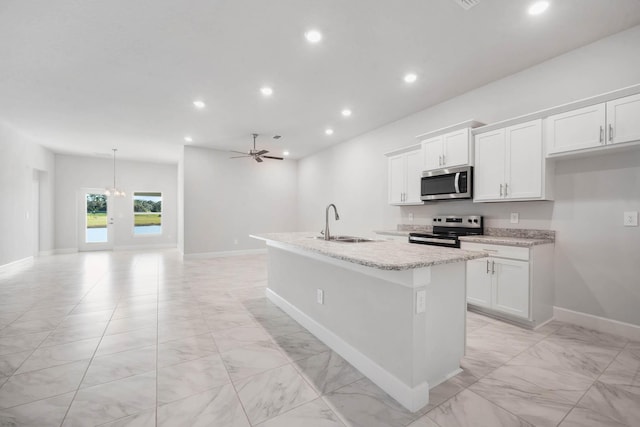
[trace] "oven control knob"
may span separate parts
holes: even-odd
[[[474,222],[470,219],[468,219],[468,222],[470,223]]]
[[[478,223],[478,219],[474,219],[473,221],[474,223]]]

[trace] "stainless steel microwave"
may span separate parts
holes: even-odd
[[[464,167],[448,168],[423,172],[421,180],[421,200],[426,201],[441,200],[470,199],[473,195],[473,169],[470,165]]]

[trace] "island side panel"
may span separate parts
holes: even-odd
[[[425,380],[417,379],[413,373],[414,340],[413,333],[414,312],[413,307],[414,289],[362,274],[354,271],[270,246],[269,251],[269,289],[291,304],[307,316],[320,324],[358,350],[409,387],[414,387]],[[316,289],[322,289],[324,293],[324,305],[316,302]]]
[[[414,317],[414,340],[416,344],[414,356],[414,373],[418,379],[427,379],[430,389],[460,372],[460,361],[464,355],[466,326],[466,262],[450,263],[431,267],[431,281],[425,286],[426,296],[425,312]]]

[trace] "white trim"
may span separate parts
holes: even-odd
[[[246,250],[222,251],[199,253],[187,254],[183,254],[183,259],[199,259],[214,258],[232,256],[250,255],[257,254],[266,254],[268,250],[264,249],[250,249]]]
[[[122,245],[114,247],[114,251],[130,251],[150,249],[175,249],[177,246],[177,244],[166,244],[158,244],[136,245]]]
[[[79,252],[78,248],[58,248],[60,249],[56,249],[52,252],[55,254],[68,254],[75,253]]]
[[[574,324],[601,332],[617,335],[621,336],[630,340],[640,341],[640,326],[614,320],[576,311],[554,306],[554,319],[560,321]]]
[[[13,261],[3,265],[0,265],[0,271],[8,270],[12,268],[21,266],[22,264],[26,264],[34,261],[34,256],[30,256],[14,261]]]
[[[55,249],[51,250],[47,250],[39,251],[38,256],[48,256],[56,254]]]
[[[375,362],[328,329],[304,313],[267,287],[266,292],[267,298],[279,307],[333,350],[359,370],[367,377],[407,409],[414,412],[425,406],[429,401],[429,385],[426,381],[412,388],[380,366]]]

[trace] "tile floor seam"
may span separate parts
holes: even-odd
[[[62,420],[59,426],[63,426],[66,420],[70,410],[73,405],[84,380],[88,372],[105,335],[104,334],[106,331],[106,326],[99,340],[97,345],[93,352],[92,356],[89,360],[89,362],[80,380],[68,407]],[[83,296],[80,301],[96,286],[97,286],[100,281],[99,279],[93,287],[88,291]],[[111,321],[115,312],[116,308],[114,307],[110,317],[107,324]]]
[[[227,373],[227,376],[229,380],[229,384],[232,388],[234,392],[235,397],[237,400],[249,425],[252,425],[249,417],[240,398],[236,387],[231,376],[230,372],[221,356],[220,357],[221,353],[216,341],[210,328],[208,322],[204,321],[210,336],[216,346],[217,354],[220,358],[222,365]],[[198,304],[198,310],[202,318],[204,319],[201,307]],[[157,420],[158,406],[156,408],[156,427],[158,426]],[[218,386],[223,388],[224,386]],[[211,390],[212,388],[207,389]],[[194,395],[188,396],[190,397]],[[157,399],[157,393],[156,396]]]
[[[531,423],[525,419],[509,410],[496,403],[489,399],[484,397],[472,390],[468,389],[468,391],[485,400],[508,413],[513,416],[520,421],[533,426],[533,423]]]
[[[578,408],[578,405],[580,402],[588,393],[595,385],[599,380],[599,379],[604,373],[615,361],[618,357],[628,346],[630,341],[628,341],[618,352],[611,360],[595,379],[593,379],[592,383],[576,401],[573,405],[571,409],[566,413],[557,425],[558,426],[562,424],[566,418],[574,409]]]

